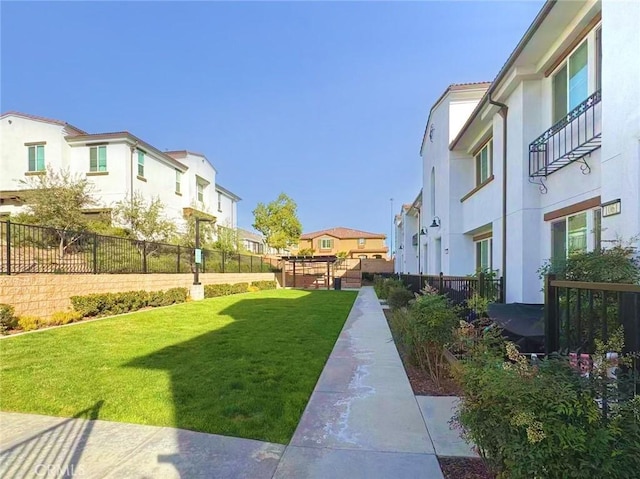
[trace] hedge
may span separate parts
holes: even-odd
[[[148,306],[163,306],[185,302],[188,296],[188,290],[185,288],[172,288],[165,291],[156,291],[152,292],[142,291],[132,291],[120,293],[101,293],[82,296],[74,296],[70,298],[73,308],[84,317],[91,317],[95,316],[120,314],[141,309]]]
[[[224,296],[252,291],[276,289],[276,281],[258,281],[250,283],[220,284],[211,284],[204,287],[205,298],[208,298]]]

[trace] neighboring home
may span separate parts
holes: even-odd
[[[313,249],[315,256],[334,255],[343,252],[350,258],[368,259],[366,258],[385,259],[388,252],[388,248],[385,244],[386,234],[371,233],[342,227],[333,228],[301,235],[297,248],[293,248],[294,253],[299,251]]]
[[[396,273],[405,274],[420,274],[419,266],[421,263],[419,243],[419,232],[420,214],[422,203],[422,190],[416,198],[413,203],[402,205],[400,213],[395,216],[396,253],[394,265]]]
[[[543,298],[538,270],[546,260],[564,260],[570,252],[591,250],[609,245],[618,238],[640,244],[640,48],[640,2],[603,1],[547,2],[463,126],[452,135],[438,128],[440,121],[430,116],[427,131],[435,124],[435,140],[423,140],[424,202],[423,226],[430,226],[425,238],[424,273],[469,274],[479,269],[492,269],[505,278],[507,302],[541,303]],[[444,145],[450,148],[437,150],[425,146]],[[438,132],[445,134],[446,139],[438,139]]]
[[[265,247],[264,240],[263,236],[259,233],[253,232],[239,228],[238,227],[238,231],[239,239],[240,243],[245,250],[253,254],[260,255],[265,254]]]
[[[232,202],[222,202],[222,212],[214,210],[219,198],[216,183],[216,170],[203,154],[184,151],[163,152],[128,132],[118,132],[90,134],[65,122],[16,112],[10,112],[0,115],[0,139],[2,146],[0,157],[0,216],[18,212],[24,204],[23,193],[25,186],[19,181],[31,176],[44,174],[49,166],[55,169],[68,169],[71,173],[85,175],[95,187],[95,195],[100,207],[92,211],[108,211],[117,202],[125,199],[134,192],[140,192],[145,198],[158,197],[165,204],[167,216],[181,226],[185,216],[198,212],[229,219],[235,228],[237,196],[221,188]]]

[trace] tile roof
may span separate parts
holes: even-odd
[[[387,235],[380,233],[372,233],[348,228],[342,227],[334,227],[336,228],[327,229],[303,234],[299,239],[312,239],[322,235],[327,235],[335,237],[339,239],[362,238],[374,239],[375,238],[385,239]]]
[[[68,127],[74,130],[79,134],[86,134],[88,133],[64,121],[33,115],[19,112],[15,111],[9,111],[1,114],[0,118],[3,118],[7,116],[16,116],[20,117],[34,120],[59,125],[64,127]]]
[[[187,150],[173,150],[169,151],[165,151],[164,153],[175,158],[183,158],[187,156],[188,155],[192,155],[197,156],[206,157],[204,154]]]

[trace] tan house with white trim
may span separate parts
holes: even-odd
[[[313,256],[336,255],[342,252],[346,252],[348,258],[369,259],[386,259],[388,248],[385,243],[386,235],[381,233],[374,233],[341,227],[337,227],[329,229],[303,234],[297,246],[293,248],[292,253],[295,254],[299,251],[313,250]]]

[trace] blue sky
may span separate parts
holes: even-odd
[[[90,132],[129,131],[162,150],[187,149],[204,153],[218,170],[218,183],[242,197],[239,207],[239,227],[250,227],[256,203],[271,201],[284,191],[296,201],[304,232],[340,226],[390,234],[392,219],[390,197],[397,212],[402,202],[411,202],[421,187],[422,170],[419,149],[430,107],[450,83],[492,80],[542,5],[542,1],[493,2],[5,2],[1,2],[1,111],[14,110],[64,120]]]

